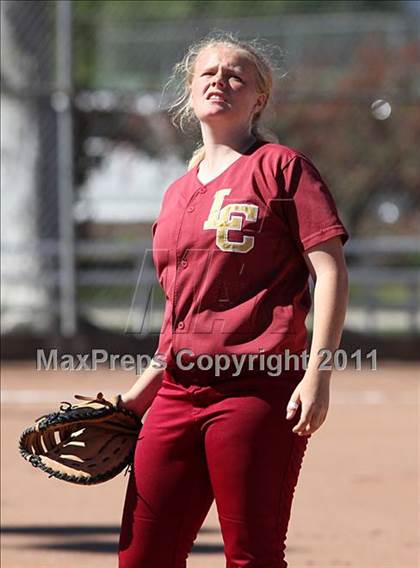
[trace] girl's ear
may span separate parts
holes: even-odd
[[[258,96],[257,101],[257,105],[259,108],[263,108],[265,106],[267,99],[267,95],[264,93],[262,93]]]
[[[260,94],[257,99],[257,101],[254,106],[253,109],[253,113],[256,114],[261,112],[265,105],[267,97],[265,94]]]

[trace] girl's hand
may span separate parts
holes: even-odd
[[[322,424],[325,420],[328,411],[329,403],[329,397],[330,377],[315,375],[307,371],[303,378],[296,387],[291,396],[288,404],[286,417],[289,421],[294,417],[299,407],[292,408],[296,405],[301,406],[301,414],[299,422],[291,430],[301,436],[308,436],[315,432]]]

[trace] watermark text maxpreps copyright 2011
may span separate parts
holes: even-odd
[[[242,371],[262,371],[271,376],[278,376],[284,371],[306,370],[308,368],[309,354],[306,350],[299,354],[291,353],[287,348],[283,354],[268,354],[263,351],[258,353],[236,354],[208,354],[204,353],[197,356],[189,349],[182,349],[176,353],[175,361],[176,367],[182,371],[188,371],[196,369],[200,371],[211,371],[216,377],[220,376],[221,372],[232,370],[232,377],[239,376]],[[36,370],[96,371],[99,365],[107,365],[110,370],[120,369],[141,374],[150,364],[156,368],[166,368],[165,358],[159,354],[152,356],[144,354],[113,354],[103,349],[93,349],[88,353],[80,354],[59,354],[58,349],[52,349],[47,352],[43,349],[37,349]],[[361,370],[363,359],[369,362],[371,370],[377,370],[377,353],[375,349],[363,355],[361,349],[357,349],[349,354],[343,349],[338,349],[333,352],[327,349],[321,349],[318,354],[320,358],[318,367],[320,371],[344,370],[350,367],[355,370]]]

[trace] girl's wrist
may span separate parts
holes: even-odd
[[[120,395],[120,402],[122,406],[129,410],[133,411],[134,409],[134,405],[133,403],[135,402],[132,398],[129,393],[124,393]]]
[[[129,392],[122,394],[120,400],[123,407],[141,417],[146,413],[149,404],[142,404],[138,398],[133,398]]]
[[[321,370],[318,368],[314,368],[308,367],[305,373],[304,378],[307,382],[311,381],[312,382],[330,382],[332,374],[332,370]]]

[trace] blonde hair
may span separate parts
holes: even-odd
[[[226,32],[212,32],[202,40],[190,46],[182,60],[174,66],[172,75],[167,84],[176,83],[177,98],[169,107],[168,111],[174,125],[184,132],[188,126],[198,125],[198,120],[193,110],[190,99],[190,88],[194,73],[195,64],[199,54],[204,50],[210,47],[223,46],[244,51],[255,66],[257,78],[257,91],[266,95],[266,101],[263,108],[254,114],[252,121],[251,133],[259,140],[271,142],[278,142],[278,138],[271,132],[260,127],[259,120],[273,91],[273,71],[275,67],[270,60],[269,51],[273,51],[274,46],[266,47],[255,40],[248,42],[241,41],[233,34]],[[188,163],[188,169],[192,168],[204,159],[205,151],[202,142],[194,152]]]

